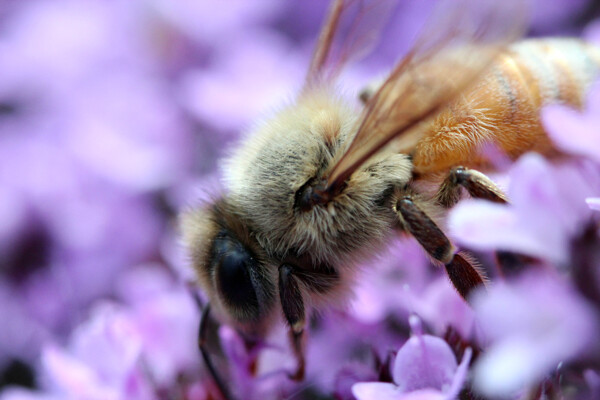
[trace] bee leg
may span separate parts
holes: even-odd
[[[451,281],[461,296],[466,299],[472,290],[485,285],[485,279],[482,274],[465,255],[456,252],[455,248],[444,233],[426,213],[419,208],[410,195],[406,195],[398,200],[396,207],[398,213],[402,224],[416,239],[432,258],[442,262]]]
[[[498,203],[508,203],[506,196],[485,174],[478,171],[459,166],[452,168],[449,174],[440,187],[436,196],[436,202],[444,207],[449,208],[456,204],[460,197],[460,186],[466,188],[470,195],[475,198],[483,198]],[[501,276],[510,276],[520,272],[530,265],[534,263],[535,259],[524,255],[506,251],[496,251],[496,260]]]
[[[208,351],[207,340],[207,329],[210,312],[210,303],[206,303],[202,308],[202,312],[199,325],[198,336],[198,344],[204,363],[216,386],[220,392],[221,397],[226,400],[234,400],[234,397],[231,396],[226,385],[217,371]],[[195,295],[197,302],[200,300]]]
[[[499,203],[507,203],[507,199],[504,193],[497,187],[495,183],[484,174],[476,170],[470,169],[460,166],[451,169],[448,175],[441,185],[436,195],[436,202],[444,207],[449,208],[456,204],[460,198],[460,186],[464,187],[472,197],[485,199]]]
[[[298,381],[304,379],[305,369],[304,346],[304,331],[306,323],[304,303],[298,280],[294,272],[294,267],[288,264],[282,264],[279,269],[279,290],[281,306],[285,317],[290,327],[290,339],[293,351],[298,363],[296,372],[289,376],[292,379]]]

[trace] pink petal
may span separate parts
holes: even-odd
[[[510,171],[511,181],[509,189],[510,205],[495,204],[481,200],[465,200],[451,211],[449,218],[450,232],[457,241],[478,250],[502,250],[518,252],[558,263],[568,262],[568,240],[577,230],[581,222],[589,218],[589,208],[584,205],[584,198],[594,195],[598,174],[593,168],[587,168],[583,165],[566,163],[559,166],[553,166],[538,154],[530,153],[523,156]],[[569,182],[568,191],[565,187],[564,182]]]
[[[401,348],[398,352],[393,367],[393,373],[394,381],[403,393],[410,392],[421,389],[428,388],[436,389],[442,391],[449,387],[457,367],[456,359],[451,349],[445,341],[437,337],[429,335],[417,335],[410,338]]]
[[[482,394],[493,397],[499,396],[503,397],[534,383],[553,370],[562,362],[566,362],[594,347],[594,335],[597,331],[597,319],[592,307],[584,300],[560,277],[548,274],[532,273],[525,275],[513,284],[498,284],[485,294],[479,293],[474,296],[473,306],[477,313],[481,328],[491,344],[475,365],[475,385]]]
[[[64,397],[52,395],[38,391],[35,391],[18,387],[10,387],[3,390],[0,396],[0,400],[59,400],[64,399]]]
[[[446,395],[439,391],[431,389],[423,389],[404,394],[397,400],[456,400],[456,397],[450,397]]]
[[[358,400],[397,400],[401,398],[402,393],[394,384],[379,382],[373,382],[369,383],[357,383],[352,386],[352,392]]]
[[[561,259],[565,256],[561,245],[557,246],[549,246],[547,241],[543,237],[539,237],[536,231],[530,231],[521,229],[519,218],[515,211],[507,206],[493,203],[483,200],[465,200],[458,204],[451,212],[449,218],[449,225],[451,236],[458,242],[468,246],[475,250],[494,250],[499,249],[552,259]]]
[[[600,162],[600,140],[598,140],[597,132],[598,120],[589,115],[585,115],[578,111],[563,105],[551,105],[542,109],[541,115],[543,124],[550,137],[558,147],[567,152],[576,155],[582,155],[596,161]],[[594,98],[592,103],[598,103]]]
[[[100,381],[94,371],[87,365],[57,348],[51,346],[45,348],[42,352],[42,360],[43,368],[59,391],[68,394],[70,398],[83,398],[91,400],[105,400],[118,399],[118,393],[116,389],[101,385]]]
[[[600,198],[588,198],[587,197],[586,202],[590,209],[600,211]]]
[[[463,358],[455,373],[451,386],[446,394],[448,399],[453,399],[457,397],[461,390],[467,378],[469,364],[471,360],[472,356],[472,348],[467,348],[464,353]]]
[[[108,303],[102,303],[93,309],[91,318],[85,322],[75,331],[71,340],[71,349],[74,355],[88,366],[94,369],[99,378],[116,386],[123,382],[135,368],[142,351],[142,342],[139,334],[130,315],[118,306]]]
[[[370,383],[358,383],[352,386],[352,392],[358,400],[454,400],[456,397],[450,397],[437,390],[427,389],[418,390],[408,393],[400,393],[394,385],[389,383],[375,382]]]

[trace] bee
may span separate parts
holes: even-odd
[[[304,374],[303,341],[309,310],[342,305],[350,293],[357,265],[384,247],[394,232],[411,234],[436,263],[443,265],[453,285],[465,300],[472,290],[485,284],[485,277],[472,261],[454,247],[433,216],[457,203],[463,188],[472,196],[506,203],[505,194],[478,169],[488,169],[493,165],[481,148],[491,142],[513,159],[530,150],[550,155],[557,153],[542,128],[538,111],[546,104],[560,102],[581,107],[586,91],[600,69],[600,50],[576,39],[532,39],[515,42],[527,24],[521,0],[481,1],[461,6],[452,1],[447,9],[442,6],[408,52],[381,84],[361,95],[365,105],[359,109],[336,93],[335,76],[361,39],[341,32],[346,16],[351,14],[349,26],[361,28],[362,14],[348,11],[358,3],[346,0],[334,0],[322,29],[305,83],[296,100],[258,127],[224,163],[226,194],[212,203],[184,212],[181,217],[182,232],[200,285],[221,320],[250,336],[264,335],[282,316],[289,326],[291,345],[298,359],[297,379]]]

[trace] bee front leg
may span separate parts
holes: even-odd
[[[210,303],[207,303],[203,306],[201,306],[202,312],[199,325],[198,334],[198,346],[202,356],[205,365],[217,388],[220,392],[221,397],[225,400],[234,400],[228,390],[228,388],[215,367],[207,347],[207,329],[210,316]],[[196,293],[195,295],[195,299],[198,305],[200,305],[200,301]]]
[[[448,175],[441,185],[436,195],[436,202],[444,207],[449,208],[455,205],[460,198],[460,190],[461,186],[465,188],[472,197],[485,199],[499,203],[507,203],[507,199],[503,191],[499,189],[495,183],[484,174],[478,171],[460,166],[451,169]]]
[[[408,195],[404,195],[396,204],[396,210],[404,228],[410,232],[427,252],[430,256],[444,264],[447,273],[451,281],[461,296],[465,299],[467,299],[472,290],[485,285],[485,279],[482,273],[461,253],[457,253],[455,248],[444,233],[435,223],[413,200],[412,196]]]
[[[299,279],[294,272],[294,267],[288,264],[282,264],[279,269],[279,290],[281,306],[285,317],[290,327],[290,339],[293,351],[298,363],[296,372],[289,377],[298,382],[304,378],[305,369],[304,346],[304,332],[306,323],[305,308],[299,284]]]

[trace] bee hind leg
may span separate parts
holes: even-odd
[[[440,186],[435,198],[437,203],[445,208],[449,208],[455,205],[460,198],[460,188],[464,187],[472,197],[486,199],[498,203],[507,203],[506,195],[497,186],[493,181],[484,174],[476,170],[459,166],[451,169],[449,173]]]
[[[290,340],[293,351],[298,363],[296,371],[290,375],[291,380],[299,381],[304,379],[305,369],[304,344],[304,332],[306,323],[305,308],[299,284],[299,280],[294,271],[294,267],[288,264],[282,264],[279,269],[279,288],[280,300],[284,316],[290,327]]]
[[[411,233],[432,258],[443,263],[449,278],[460,295],[467,301],[469,295],[474,289],[485,286],[486,279],[484,275],[477,267],[473,261],[465,254],[458,252],[444,233],[426,213],[418,206],[410,195],[404,195],[398,201],[396,205],[396,210],[401,221],[402,226]]]

